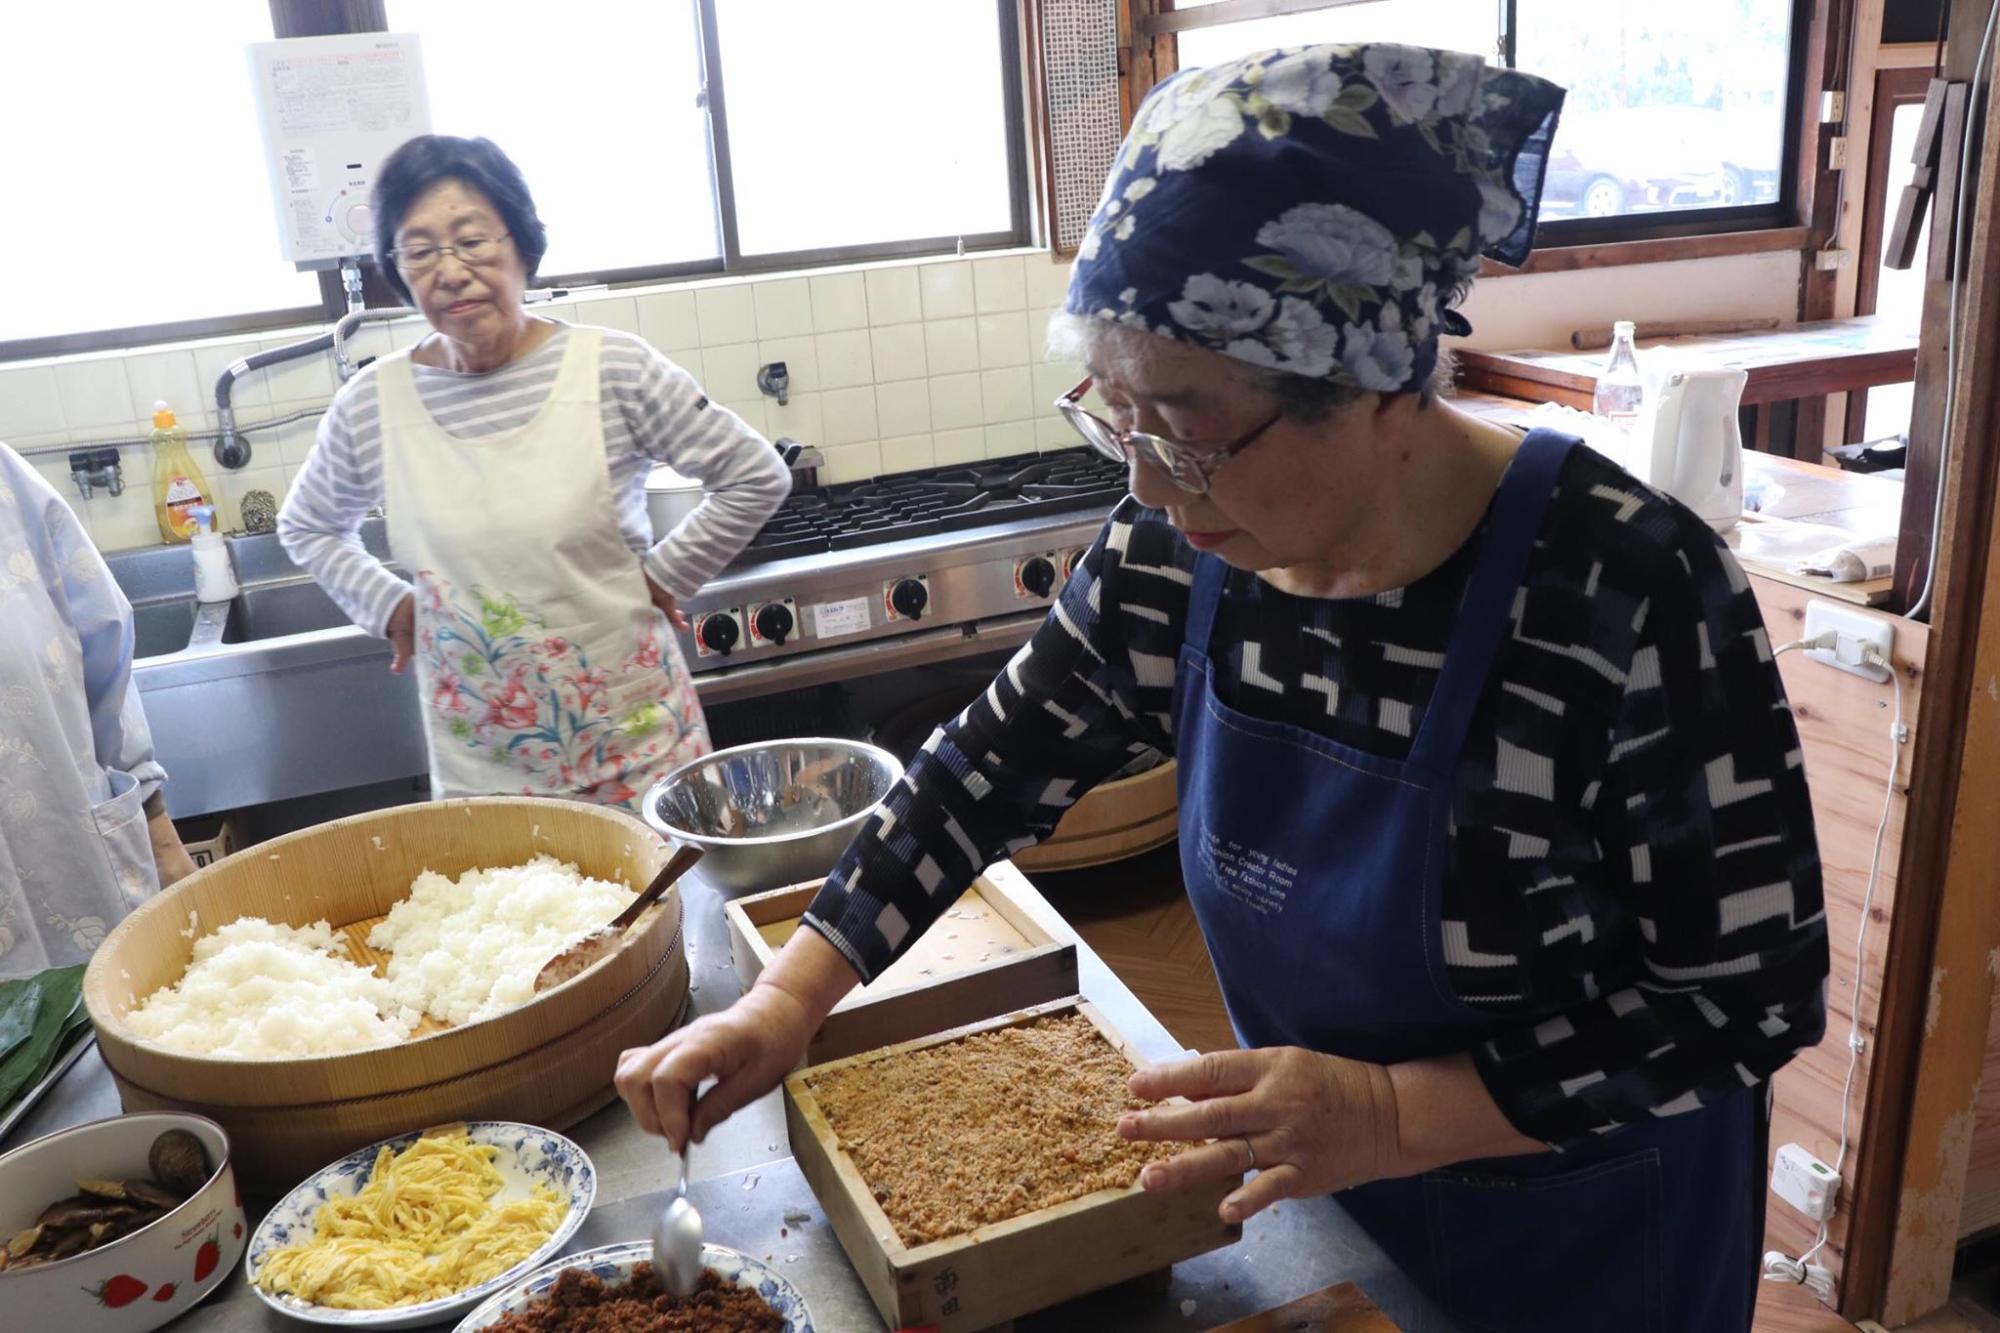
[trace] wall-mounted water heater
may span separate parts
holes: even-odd
[[[368,202],[378,164],[405,140],[430,131],[430,113],[418,36],[406,33],[363,33],[254,43],[248,48],[283,256],[302,269],[330,269],[372,250],[372,223]]]

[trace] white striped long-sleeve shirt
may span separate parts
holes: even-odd
[[[619,529],[654,581],[678,598],[691,597],[742,549],[789,493],[790,475],[770,443],[735,414],[709,401],[689,374],[635,335],[607,329],[602,334],[599,383],[603,433]],[[279,540],[292,560],[309,571],[353,622],[379,636],[410,586],[364,549],[359,533],[363,518],[384,499],[379,391],[372,367],[344,385],[319,423],[316,442],[287,495],[278,520]],[[481,375],[417,365],[414,371],[420,400],[442,429],[456,438],[477,439],[526,425],[552,391],[570,336],[570,325],[559,325],[555,335],[530,355]],[[644,479],[657,462],[703,484],[704,499],[671,533],[654,543],[646,506]]]

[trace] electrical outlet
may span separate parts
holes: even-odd
[[[1797,1144],[1787,1143],[1780,1148],[1773,1163],[1771,1188],[1780,1198],[1814,1221],[1823,1221],[1834,1212],[1841,1178],[1815,1156]]]
[[[1863,650],[1871,646],[1884,662],[1892,659],[1894,627],[1889,621],[1853,609],[1815,600],[1807,603],[1805,622],[1805,638],[1812,641],[1828,630],[1838,635],[1834,649],[1808,648],[1804,654],[1809,658],[1876,682],[1887,682],[1889,671],[1865,660]]]

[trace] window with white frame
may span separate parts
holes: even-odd
[[[521,166],[551,235],[541,276],[571,284],[764,269],[1017,245],[1029,239],[1019,0],[614,0],[553,6],[544,0],[357,0],[344,8],[358,29],[416,32],[421,39],[435,130],[493,139]],[[271,327],[339,313],[339,282],[297,272],[279,253],[245,48],[273,37],[274,15],[324,18],[327,6],[307,0],[208,0],[197,7],[146,0],[97,0],[68,8],[31,4],[0,9],[0,47],[15,57],[0,88],[18,190],[36,206],[13,209],[0,229],[16,262],[0,317],[0,360],[240,328]]]
[[[1806,17],[1798,0],[1574,0],[1337,0],[1275,14],[1265,0],[1141,0],[1140,30],[1171,38],[1180,68],[1219,63],[1264,48],[1311,43],[1393,41],[1473,52],[1557,82],[1569,91],[1545,187],[1543,218],[1552,238],[1636,238],[1702,223],[1717,226],[1787,224],[1796,52]]]
[[[161,4],[156,0],[95,0],[91,3],[0,5],[0,51],[6,52],[6,75],[0,79],[0,124],[6,125],[8,204],[0,221],[0,249],[7,257],[7,290],[0,302],[0,345],[105,330],[214,321],[279,310],[308,316],[321,300],[319,282],[283,260],[272,211],[245,47],[272,35],[268,0],[206,0],[200,5]]]

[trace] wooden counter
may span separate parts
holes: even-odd
[[[1661,352],[1687,367],[1744,369],[1747,377],[1742,403],[1751,406],[1911,381],[1915,373],[1917,338],[1915,331],[1876,316],[1795,325],[1788,328],[1728,335],[1686,336],[1640,342],[1640,352]],[[1557,402],[1589,411],[1605,352],[1561,350],[1480,351],[1461,348],[1454,351],[1467,387],[1527,400]]]
[[[1764,534],[1753,530],[1759,521],[1776,520],[1837,530],[1861,536],[1894,532],[1901,526],[1902,482],[1747,449],[1742,453],[1747,490],[1762,482],[1773,497],[1726,539],[1751,574],[1854,604],[1879,607],[1891,597],[1892,578],[1847,583],[1792,572],[1785,564],[1757,560],[1755,553]],[[1535,414],[1541,403],[1475,390],[1462,390],[1450,399],[1455,406],[1484,418],[1526,430],[1546,419]],[[1829,546],[1840,539],[1828,534]]]

